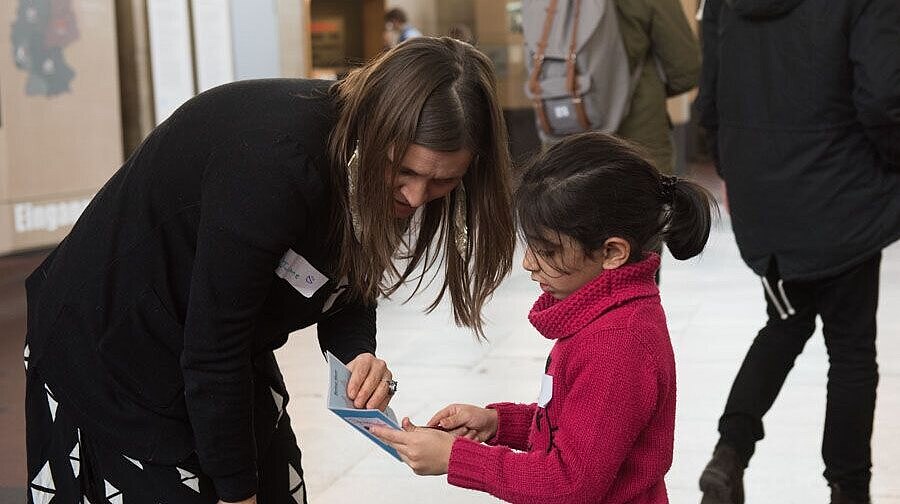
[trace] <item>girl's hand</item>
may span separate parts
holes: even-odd
[[[224,501],[218,501],[218,504],[257,504],[257,500],[255,495],[248,499],[233,503],[228,503]]]
[[[384,442],[397,450],[402,460],[410,466],[417,475],[441,475],[447,473],[451,451],[455,438],[452,434],[436,429],[414,426],[407,417],[402,420],[403,431],[377,426],[370,427],[369,431]]]
[[[497,410],[482,408],[476,406],[463,404],[452,404],[437,412],[426,425],[430,427],[438,427],[459,436],[463,436],[482,443],[487,441],[495,436],[497,429]]]
[[[385,410],[392,397],[389,393],[388,381],[392,379],[392,372],[388,369],[385,361],[377,358],[372,353],[365,353],[358,356],[348,364],[347,368],[352,372],[348,384],[347,393],[349,398],[354,401],[354,407],[360,408]]]

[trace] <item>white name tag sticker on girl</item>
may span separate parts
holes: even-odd
[[[289,249],[282,258],[276,270],[276,275],[285,280],[301,294],[305,297],[310,298],[324,285],[329,281],[328,277],[317,270],[303,257]]]
[[[549,403],[552,398],[553,392],[553,376],[546,374],[544,374],[542,378],[541,389],[538,399],[537,403],[539,407],[544,408]]]

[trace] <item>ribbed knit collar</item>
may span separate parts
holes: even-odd
[[[634,299],[657,295],[659,291],[653,278],[660,264],[659,254],[649,253],[641,261],[611,270],[606,270],[563,300],[557,300],[549,293],[542,294],[534,305],[529,315],[530,323],[547,339],[559,339],[573,335],[607,312]]]

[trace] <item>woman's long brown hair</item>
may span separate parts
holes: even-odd
[[[335,204],[332,211],[333,222],[340,222],[333,240],[339,245],[338,274],[348,276],[352,295],[370,302],[393,293],[408,280],[418,280],[414,293],[422,287],[422,280],[432,268],[444,266],[443,286],[427,311],[432,311],[449,290],[456,324],[473,329],[478,337],[483,337],[482,307],[510,270],[515,243],[515,228],[511,203],[510,168],[507,138],[492,62],[471,45],[448,38],[421,37],[409,40],[353,72],[333,87],[339,118],[330,138]],[[411,143],[439,151],[471,150],[474,159],[463,179],[467,197],[468,247],[462,257],[454,244],[454,216],[458,187],[449,196],[429,202],[412,225],[394,217],[392,187],[404,154]],[[359,168],[355,194],[348,195],[347,164],[356,145],[359,150]],[[350,197],[359,202],[359,241],[355,236],[348,209]],[[399,268],[394,259],[401,259],[404,265]]]

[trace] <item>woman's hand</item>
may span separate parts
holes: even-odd
[[[452,447],[456,437],[448,432],[431,428],[414,426],[407,417],[402,420],[403,432],[385,427],[377,426],[368,427],[371,433],[396,450],[403,461],[409,465],[417,475],[441,475],[447,473]]]
[[[349,398],[354,401],[354,407],[360,408],[384,410],[392,398],[389,389],[388,381],[392,379],[392,372],[388,369],[385,361],[377,358],[372,353],[365,353],[358,356],[348,364],[347,368],[352,372],[348,384],[347,393]]]
[[[248,499],[237,502],[231,503],[219,500],[218,504],[257,504],[257,500],[255,495]]]
[[[426,425],[430,427],[438,427],[455,435],[462,436],[483,443],[494,437],[497,430],[497,410],[482,408],[476,406],[463,404],[452,404],[437,412]]]

